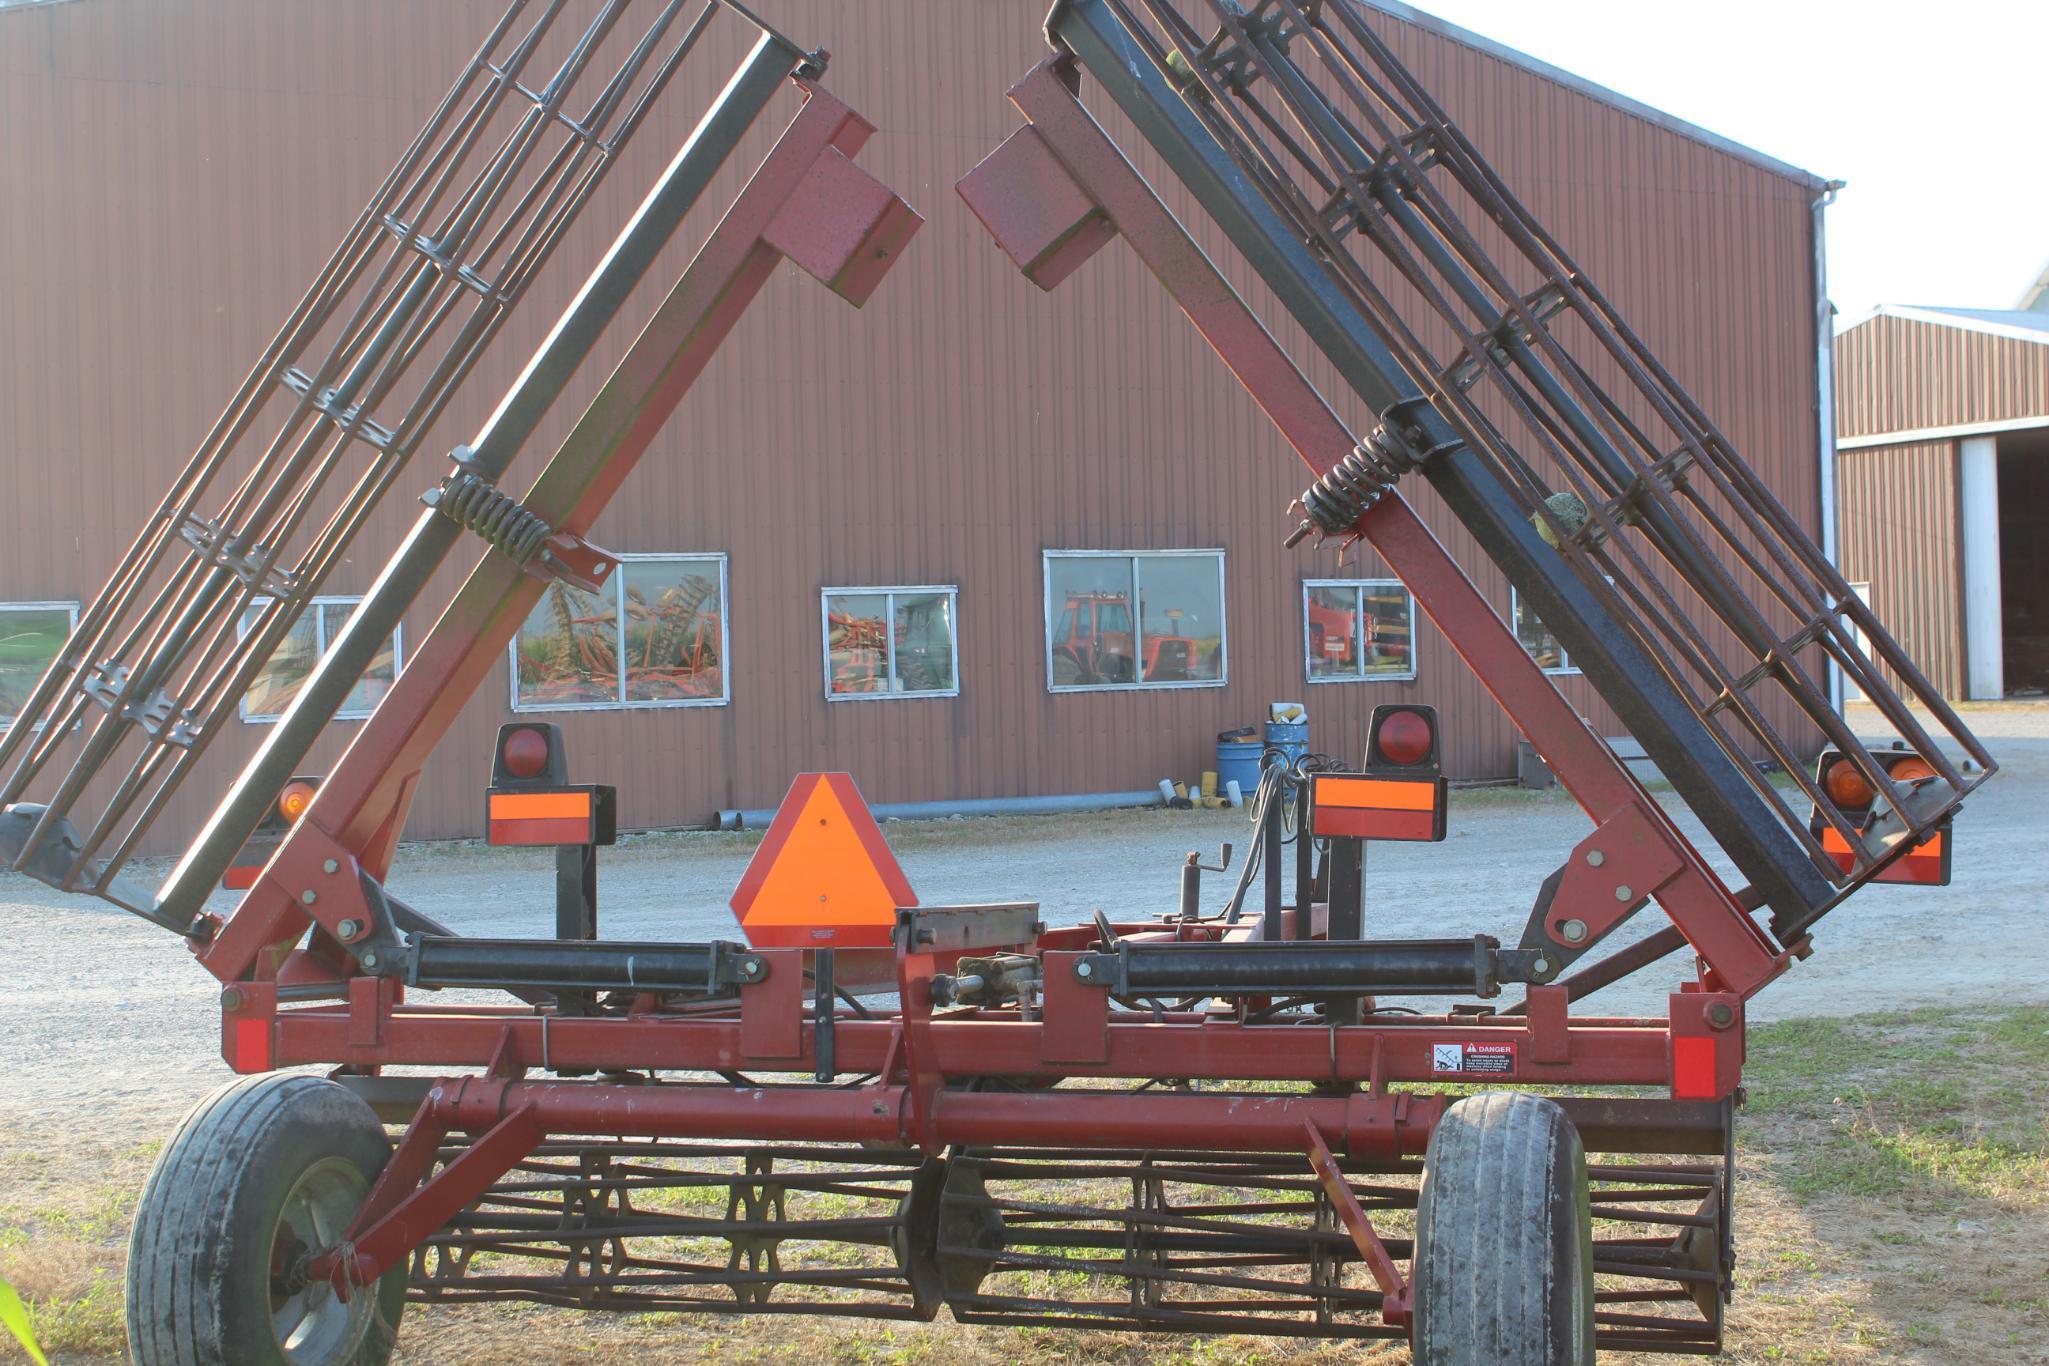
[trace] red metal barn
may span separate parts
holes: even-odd
[[[996,256],[950,188],[1013,124],[1000,92],[1041,53],[1035,23],[1015,5],[761,0],[765,16],[831,50],[837,90],[879,125],[872,168],[932,219],[890,287],[857,319],[802,291],[771,292],[704,378],[704,393],[655,442],[633,492],[594,528],[602,545],[638,556],[614,599],[549,603],[427,769],[409,833],[428,838],[479,834],[476,788],[496,726],[517,708],[568,728],[580,771],[618,784],[623,827],[702,824],[720,809],[768,807],[800,769],[846,769],[876,803],[1135,790],[1209,768],[1213,733],[1262,718],[1270,699],[1306,699],[1317,749],[1357,756],[1373,705],[1413,699],[1443,709],[1454,779],[1512,775],[1516,731],[1377,561],[1279,553],[1277,528],[1299,481],[1274,432],[1151,282],[1093,261],[1085,285],[1043,300]],[[0,463],[12,495],[0,511],[0,610],[10,627],[0,711],[25,687],[274,327],[493,17],[496,0],[63,0],[0,12]],[[1805,526],[1826,545],[1819,179],[1398,4],[1382,3],[1400,50],[1536,212],[1554,225]],[[576,283],[555,269],[423,445],[444,450],[471,432]],[[230,735],[205,755],[214,791],[227,783],[348,607],[309,615]],[[1078,595],[1136,608],[1143,669],[1057,667],[1051,643]],[[679,116],[638,139],[589,218],[616,223],[684,130]],[[1418,505],[1505,619],[1517,614],[1506,582],[1432,496]],[[326,592],[356,595],[412,510],[394,499]],[[1533,618],[1522,634],[1604,735],[1621,729]],[[576,412],[654,303],[644,289],[556,410]],[[1370,620],[1370,637],[1312,651],[1311,604],[1321,620]],[[366,708],[430,621],[409,621],[362,693]],[[188,838],[208,803],[195,800],[152,839]],[[590,260],[602,229],[578,229],[563,257]]]

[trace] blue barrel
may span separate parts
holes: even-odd
[[[1285,722],[1269,721],[1264,725],[1265,748],[1279,750],[1284,756],[1284,763],[1290,767],[1308,751],[1309,723],[1305,720],[1298,722]]]
[[[1265,745],[1258,739],[1248,738],[1236,740],[1219,740],[1216,746],[1216,767],[1219,794],[1223,792],[1225,783],[1236,781],[1245,800],[1249,802],[1259,782],[1261,756]]]

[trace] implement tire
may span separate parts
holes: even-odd
[[[391,1355],[404,1300],[408,1268],[402,1263],[344,1304],[324,1285],[304,1285],[303,1263],[339,1241],[389,1156],[390,1146],[382,1126],[365,1102],[335,1083],[309,1076],[264,1075],[230,1083],[194,1108],[163,1148],[140,1197],[129,1248],[126,1310],[131,1358],[142,1366],[201,1366],[205,1363],[260,1366],[381,1366]]]
[[[1559,1366],[1594,1362],[1593,1260],[1585,1157],[1580,1138],[1561,1108],[1548,1099],[1524,1093],[1496,1092],[1469,1097],[1450,1107],[1434,1131],[1427,1152],[1418,1209],[1412,1272],[1414,1358],[1425,1366]]]

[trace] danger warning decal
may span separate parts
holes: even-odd
[[[1469,1075],[1495,1077],[1513,1076],[1516,1071],[1516,1045],[1511,1042],[1492,1043],[1466,1042],[1462,1043],[1436,1043],[1432,1044],[1431,1071],[1433,1075]]]

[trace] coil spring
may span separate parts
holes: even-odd
[[[475,533],[522,565],[535,556],[553,531],[546,522],[486,480],[468,471],[452,474],[442,486],[436,508],[464,528]]]
[[[1327,534],[1341,534],[1351,530],[1362,514],[1381,500],[1394,486],[1401,473],[1412,463],[1405,452],[1387,438],[1384,429],[1373,432],[1303,493],[1299,500],[1309,519]]]

